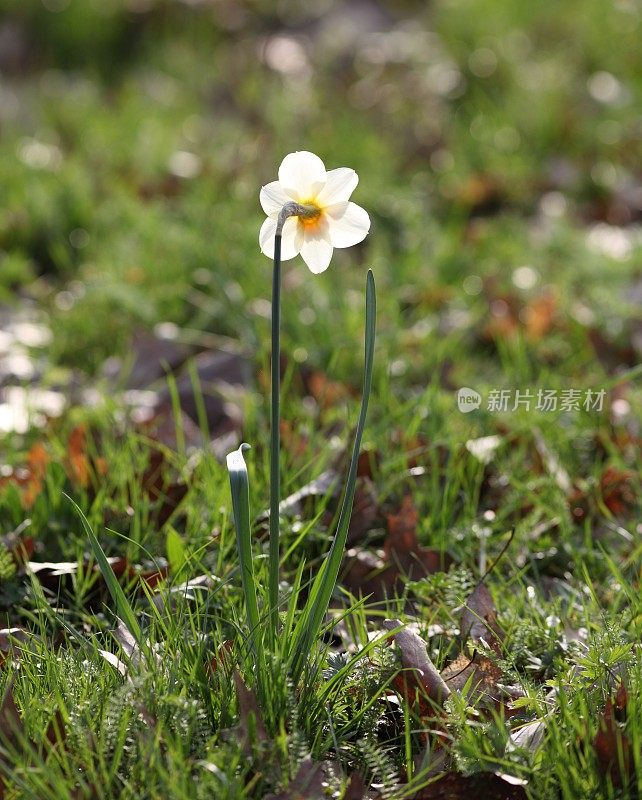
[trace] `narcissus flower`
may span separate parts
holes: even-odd
[[[286,155],[278,171],[278,180],[263,186],[260,192],[260,203],[267,217],[260,230],[259,241],[262,252],[270,258],[274,257],[274,243],[278,220],[284,206],[294,203],[303,208],[292,212],[285,221],[282,234],[281,259],[288,260],[300,253],[312,273],[321,273],[328,268],[334,248],[346,248],[361,242],[369,232],[370,220],[366,210],[348,200],[359,182],[355,170],[344,167],[326,171],[323,161],[312,152],[302,151]]]

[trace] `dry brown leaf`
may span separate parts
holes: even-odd
[[[544,337],[552,329],[555,319],[557,302],[555,296],[552,292],[546,291],[529,302],[520,314],[520,318],[525,327],[525,336],[532,341],[537,341]]]
[[[6,687],[0,710],[0,745],[4,746],[7,745],[11,748],[16,747],[24,734],[22,723],[13,695],[13,679],[11,679]],[[0,800],[4,799],[6,786],[5,779],[3,774],[4,770],[0,768]],[[2,753],[3,752],[0,748],[0,767],[8,766]]]
[[[633,472],[609,466],[603,473],[600,482],[600,489],[603,501],[612,513],[616,515],[622,515],[631,512],[636,506],[637,497],[633,483],[635,476]]]
[[[478,773],[468,776],[454,772],[450,772],[415,795],[413,800],[470,800],[476,798],[487,800],[526,800],[527,796],[524,787],[525,781],[508,776],[487,772]]]
[[[52,747],[58,744],[64,744],[66,737],[66,730],[62,714],[59,708],[57,708],[53,718],[49,723],[45,732],[45,739]]]
[[[463,652],[441,672],[441,676],[452,691],[461,691],[470,679],[471,698],[479,699],[483,697],[488,697],[498,702],[500,693],[497,685],[502,679],[502,670],[487,657],[476,652],[472,658]]]
[[[185,484],[174,479],[172,470],[163,451],[159,448],[150,449],[147,468],[140,479],[141,486],[144,492],[157,506],[154,510],[154,517],[158,525],[162,526],[176,510],[186,495],[189,487]]]
[[[469,638],[475,641],[485,640],[497,653],[503,635],[497,623],[497,611],[491,595],[483,580],[475,588],[466,601],[461,617],[460,626],[462,641],[466,642]]]
[[[87,435],[86,426],[81,424],[73,428],[69,436],[67,451],[67,460],[69,475],[73,481],[83,487],[88,487],[91,476],[91,470],[90,461],[87,452]]]
[[[335,516],[337,505],[341,495],[341,473],[332,468],[323,472],[316,478],[283,500],[279,505],[280,515],[284,517],[300,517],[308,520],[315,512],[315,506],[323,498],[327,498],[327,507],[322,519],[323,525],[330,526]],[[361,539],[366,532],[372,528],[379,513],[377,496],[374,484],[367,476],[357,478],[354,502],[348,530],[348,543],[353,543]],[[264,525],[269,519],[269,511],[264,511],[257,520]]]
[[[446,569],[450,566],[451,560],[448,555],[425,547],[419,543],[416,530],[419,516],[410,496],[406,496],[398,513],[388,515],[387,522],[388,531],[381,554],[358,548],[352,548],[346,553],[342,584],[356,596],[370,596],[373,601],[378,602],[394,595],[400,587],[399,583],[402,578],[416,579]]]
[[[386,619],[383,624],[386,630],[393,631],[397,628],[403,628],[394,634],[394,639],[400,650],[404,672],[396,677],[395,686],[410,703],[419,705],[419,713],[423,716],[432,712],[432,706],[427,701],[427,697],[440,706],[450,694],[450,690],[429,657],[427,651],[427,644],[417,633],[407,627],[403,627],[403,623],[396,619]]]
[[[18,627],[13,627],[0,630],[0,667],[4,664],[5,656],[17,656],[24,649],[22,645],[28,642],[31,636],[24,628]]]
[[[344,792],[342,800],[364,800],[366,791],[364,780],[362,776],[359,772],[355,771],[350,776],[348,783]]]
[[[324,409],[332,408],[340,401],[344,400],[351,395],[347,386],[336,381],[331,380],[324,372],[317,370],[303,375],[304,385],[304,389],[308,395],[314,398],[320,407]]]
[[[406,577],[417,577],[432,574],[446,568],[449,564],[449,559],[441,552],[424,547],[418,542],[417,531],[419,515],[410,496],[406,495],[403,500],[399,513],[388,515],[387,524],[388,534],[384,543],[384,555],[388,563],[396,565]]]
[[[35,548],[35,540],[30,536],[24,536],[19,532],[15,531],[0,537],[0,540],[3,545],[10,553],[16,566],[21,567],[26,564],[33,553]]]
[[[626,686],[622,681],[614,699],[609,696],[599,726],[598,731],[593,741],[594,748],[602,775],[609,778],[615,787],[626,786],[635,767],[635,761],[631,743],[624,731],[622,723],[626,716],[626,710],[628,699]]]
[[[324,800],[328,797],[325,790],[327,783],[323,763],[314,763],[309,755],[301,761],[296,774],[284,790],[275,794],[267,794],[263,800]]]
[[[232,677],[235,685],[237,697],[239,720],[236,725],[221,732],[224,738],[240,743],[245,753],[250,755],[255,745],[268,741],[268,736],[258,704],[257,696],[252,689],[248,688],[238,670],[234,670]]]
[[[28,452],[26,462],[26,466],[14,469],[9,469],[7,474],[0,477],[0,489],[10,484],[15,484],[21,491],[22,504],[25,509],[31,508],[42,490],[43,481],[50,459],[48,452],[43,442],[36,442]]]

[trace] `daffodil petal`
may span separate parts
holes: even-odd
[[[313,273],[318,274],[326,270],[330,263],[332,255],[333,249],[329,236],[328,224],[323,218],[316,226],[304,226],[304,238],[300,252],[306,264]]]
[[[352,202],[343,202],[325,207],[324,212],[328,222],[329,236],[333,247],[344,248],[352,246],[362,241],[368,233],[370,228],[370,217],[363,208]]]
[[[291,199],[301,202],[305,202],[315,198],[326,182],[327,174],[322,160],[313,153],[306,151],[301,151],[287,155],[279,167],[278,178],[283,190]]]
[[[303,240],[303,232],[297,218],[293,217],[286,220],[283,229],[281,251],[281,260],[284,261],[294,258],[300,251]],[[270,258],[274,258],[274,245],[277,221],[269,216],[264,222],[261,228],[259,236],[259,242],[262,252]]]
[[[348,201],[359,180],[356,172],[350,168],[343,167],[328,171],[326,183],[317,196],[316,201],[321,208],[344,201]]]
[[[276,219],[283,206],[292,200],[283,190],[279,181],[274,181],[262,187],[260,191],[259,199],[263,210],[268,217],[272,217]]]

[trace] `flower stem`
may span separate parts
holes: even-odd
[[[270,492],[269,574],[269,595],[270,627],[273,643],[276,639],[278,624],[278,601],[280,549],[279,545],[280,527],[279,513],[280,493],[280,327],[281,305],[281,251],[283,227],[289,217],[313,218],[320,213],[316,206],[304,205],[294,202],[289,202],[284,205],[279,214],[275,233],[272,293],[271,404]]]
[[[270,626],[272,637],[276,639],[278,620],[279,565],[280,555],[279,539],[280,531],[279,507],[280,497],[280,328],[281,270],[281,230],[277,230],[275,238],[272,295],[272,328],[271,339],[272,343],[271,360],[271,429],[270,462],[270,521],[269,544],[269,594]]]

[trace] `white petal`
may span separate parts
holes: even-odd
[[[294,258],[300,251],[303,240],[303,232],[296,217],[291,217],[285,221],[282,235],[281,260],[284,261]],[[270,258],[274,258],[274,244],[277,221],[268,217],[264,222],[261,228],[259,236],[259,243],[263,253]]]
[[[329,236],[328,226],[326,221],[323,219],[315,226],[304,226],[304,240],[300,251],[303,258],[312,273],[318,274],[326,270],[331,260],[333,249]]]
[[[356,172],[350,168],[342,167],[327,172],[327,179],[326,183],[317,196],[316,201],[322,208],[326,206],[349,200],[350,196],[358,184],[358,177]]]
[[[291,202],[292,198],[285,194],[278,180],[261,187],[260,194],[260,202],[264,212],[269,217],[277,218],[281,209],[287,202]]]
[[[368,233],[370,228],[370,220],[368,214],[363,208],[352,202],[344,202],[325,207],[324,212],[328,220],[330,239],[334,248],[343,248],[352,246],[362,241]]]
[[[293,199],[300,202],[305,202],[314,198],[325,184],[327,175],[324,164],[320,158],[311,152],[301,151],[287,155],[281,164],[278,174],[282,189]]]

